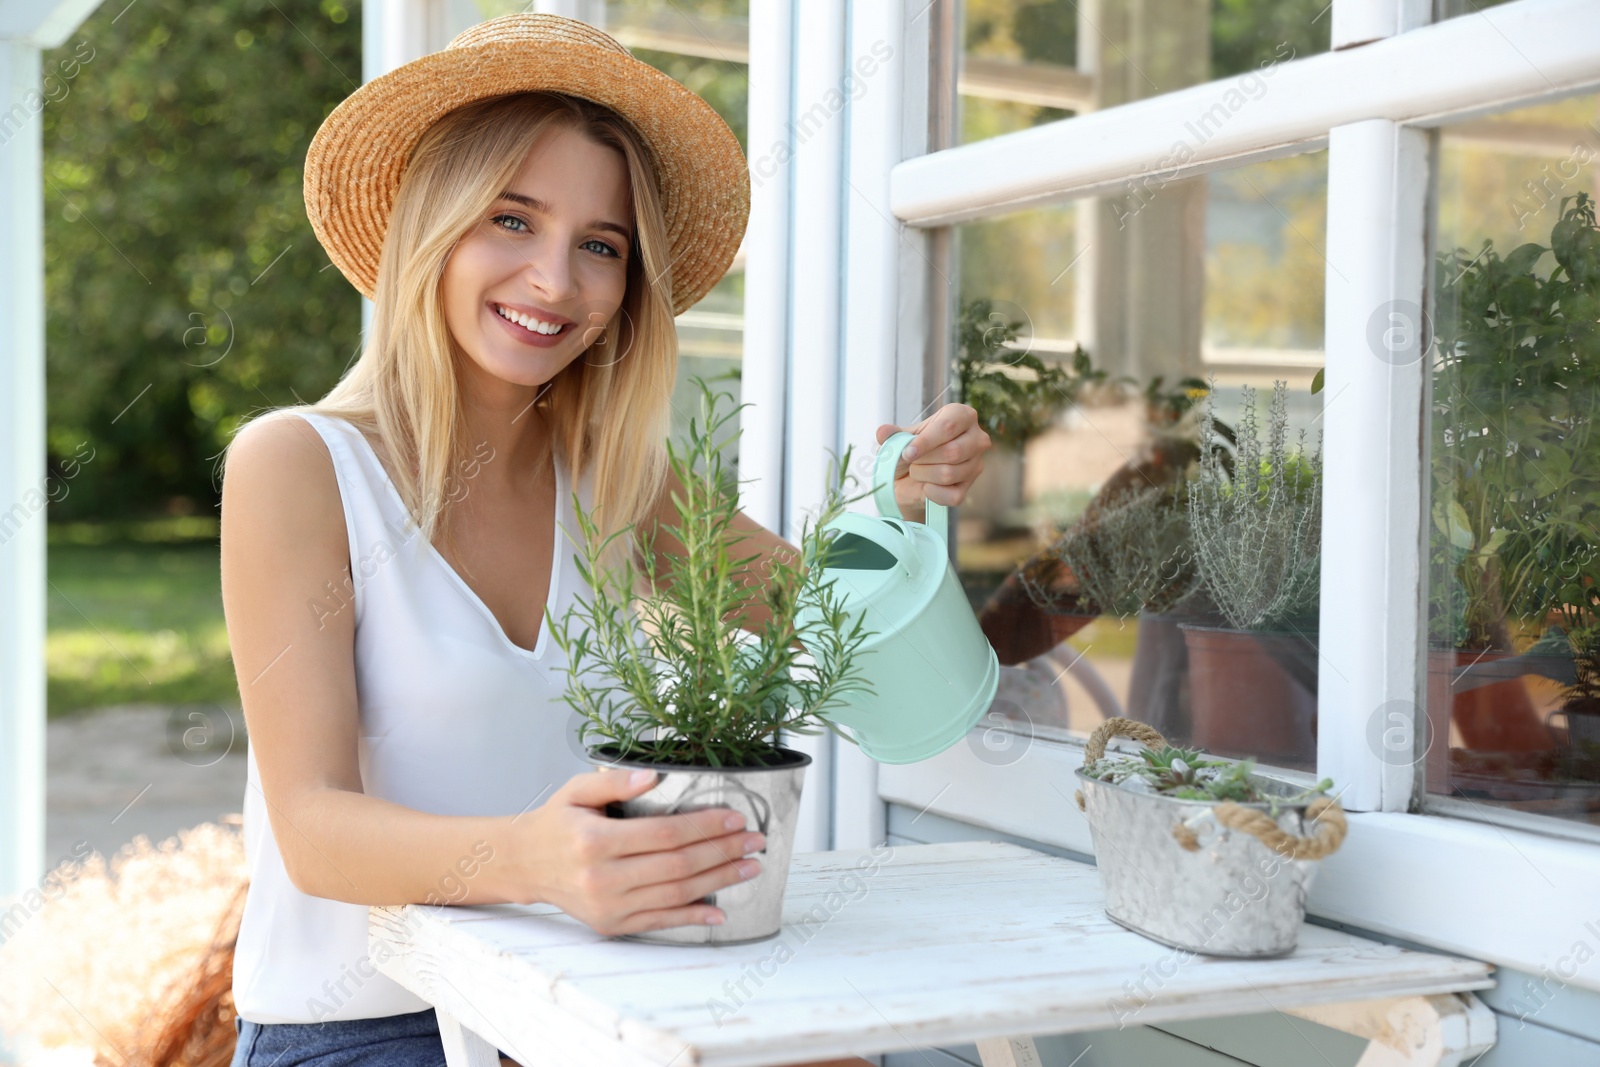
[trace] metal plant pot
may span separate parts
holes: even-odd
[[[768,939],[780,932],[783,904],[805,771],[812,757],[779,745],[779,763],[752,767],[686,766],[617,758],[609,745],[589,748],[590,762],[597,766],[658,771],[658,781],[649,791],[629,800],[606,805],[606,815],[617,818],[680,814],[725,807],[742,813],[748,830],[762,833],[767,841],[764,850],[753,854],[763,865],[756,877],[724,887],[703,898],[701,902],[721,909],[727,917],[721,925],[692,924],[628,935],[626,939],[658,943],[694,945],[743,943]]]
[[[1314,862],[1339,848],[1347,827],[1337,801],[1324,797],[1281,809],[1274,821],[1265,803],[1244,804],[1178,799],[1091,778],[1079,769],[1078,805],[1087,816],[1106,895],[1106,913],[1118,924],[1166,945],[1206,955],[1233,957],[1272,957],[1292,952],[1304,919],[1306,895],[1315,872]],[[1111,735],[1132,736],[1152,747],[1163,747],[1166,741],[1149,726],[1116,717],[1103,723],[1091,737],[1085,752],[1085,766],[1100,758]],[[1268,778],[1256,778],[1256,788],[1288,797],[1294,790]]]

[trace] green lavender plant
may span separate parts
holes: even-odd
[[[861,615],[846,611],[843,594],[825,574],[838,535],[827,527],[856,497],[846,497],[850,452],[833,464],[823,505],[804,524],[796,555],[778,552],[757,569],[758,554],[739,554],[738,545],[750,536],[736,529],[738,482],[723,462],[727,440],[717,440],[745,404],[723,411],[724,394],[695,378],[701,392],[701,414],[689,422],[686,445],[668,441],[669,464],[683,489],[671,498],[679,521],[645,533],[637,564],[631,554],[618,564],[603,564],[612,540],[636,532],[632,525],[605,537],[574,495],[580,538],[577,566],[587,585],[551,632],[568,659],[566,701],[581,715],[580,742],[598,739],[607,755],[675,765],[760,766],[776,758],[778,730],[811,735],[833,726],[822,715],[851,691],[871,688],[855,664],[857,654],[869,635]],[[686,551],[663,570],[652,547],[660,531],[676,537]],[[752,640],[737,638],[744,613],[762,607],[768,617]]]
[[[1080,591],[1102,613],[1126,618],[1144,610],[1159,612],[1170,610],[1196,589],[1198,578],[1182,481],[1166,487],[1135,487],[1090,512],[1068,529],[1050,549],[1075,576]]]
[[[1266,442],[1262,442],[1255,407],[1255,390],[1245,387],[1231,475],[1215,432],[1214,393],[1207,398],[1207,417],[1201,420],[1201,454],[1196,479],[1189,490],[1189,517],[1200,574],[1213,601],[1233,628],[1263,630],[1313,614],[1319,595],[1322,467],[1320,436],[1316,450],[1307,449],[1304,431],[1295,450],[1288,448],[1287,386],[1276,381],[1269,411]]]

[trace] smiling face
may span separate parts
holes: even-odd
[[[521,386],[541,386],[586,351],[617,312],[626,291],[632,230],[629,183],[623,155],[570,128],[555,127],[539,138],[502,195],[458,242],[445,264],[440,283],[446,326],[467,360],[463,372]]]

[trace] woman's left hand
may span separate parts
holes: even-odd
[[[931,416],[908,427],[887,424],[879,426],[876,436],[880,445],[896,432],[907,430],[916,435],[902,454],[895,475],[895,495],[904,516],[915,521],[924,521],[926,499],[949,507],[960,504],[983,469],[982,455],[991,445],[990,436],[978,425],[977,412],[969,405],[952,403],[941,408]]]

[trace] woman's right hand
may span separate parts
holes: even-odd
[[[698,902],[717,889],[754,877],[762,869],[758,860],[742,858],[765,847],[763,834],[744,831],[745,817],[729,808],[714,808],[685,814],[618,819],[605,816],[606,804],[633,798],[655,786],[657,773],[610,769],[574,776],[541,806],[511,821],[508,855],[500,872],[506,897],[516,903],[549,902],[607,937],[677,926],[721,923],[725,917],[719,908]]]

